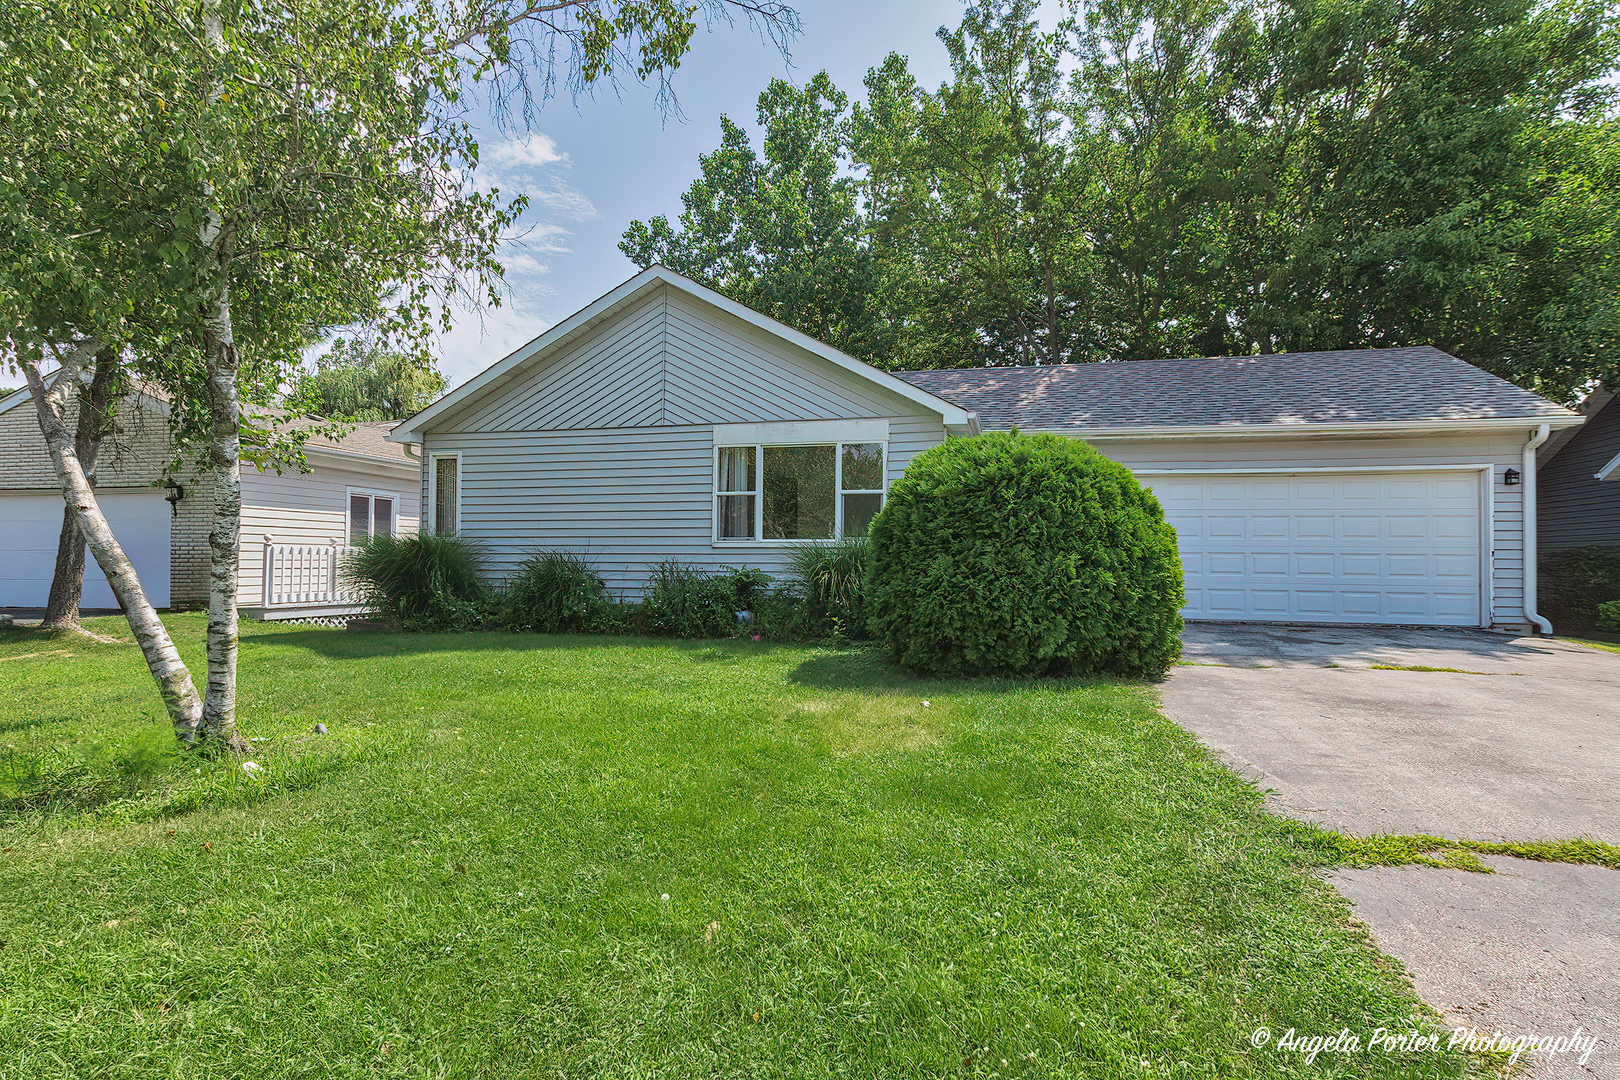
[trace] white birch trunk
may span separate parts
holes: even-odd
[[[204,741],[244,754],[249,748],[236,729],[236,696],[239,620],[237,600],[240,523],[240,410],[237,381],[239,362],[231,316],[229,277],[234,237],[212,205],[208,205],[198,237],[210,261],[216,290],[204,319],[203,338],[210,435],[207,459],[215,501],[209,540],[211,552],[207,636],[207,681],[202,712]],[[225,49],[223,31],[215,1],[205,8],[204,27],[209,47],[222,56]],[[202,196],[211,203],[215,191],[205,182]],[[214,94],[221,93],[216,80]]]
[[[125,611],[126,617],[162,696],[178,739],[188,747],[197,747],[202,735],[202,704],[189,673],[165,627],[145,595],[132,564],[121,547],[102,512],[76,453],[74,439],[63,418],[66,396],[77,388],[79,368],[102,347],[97,341],[73,349],[63,360],[62,368],[53,386],[48,391],[35,363],[26,360],[22,365],[33,399],[52,465],[75,523]]]

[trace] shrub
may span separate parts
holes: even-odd
[[[1600,630],[1612,632],[1620,632],[1620,599],[1599,604],[1597,608],[1596,627]]]
[[[864,588],[869,549],[866,537],[851,538],[832,544],[801,547],[794,552],[791,561],[791,571],[798,582],[803,604],[801,635],[813,638],[865,638]]]
[[[749,568],[727,568],[719,573],[673,560],[667,560],[658,564],[649,578],[646,595],[641,607],[641,621],[647,632],[665,636],[688,638],[710,638],[731,636],[742,631],[736,619],[736,612],[754,610],[767,595],[771,577],[760,570]]]
[[[490,592],[483,579],[484,560],[482,550],[462,537],[425,531],[404,537],[377,535],[362,543],[345,558],[339,571],[347,584],[358,590],[369,611],[413,631],[456,630],[475,629],[484,622]]]
[[[1545,554],[1538,559],[1538,607],[1560,633],[1590,631],[1598,626],[1599,605],[1620,599],[1620,546],[1592,545]]]
[[[1142,489],[1129,471],[1077,441],[1051,435],[1024,436],[1015,431],[950,440],[917,456],[893,489],[871,528],[866,598],[870,631],[899,663],[918,671],[963,674],[1079,674],[1161,675],[1179,655],[1183,586],[1175,533],[1152,494]]]
[[[603,581],[584,558],[571,552],[536,552],[521,564],[517,574],[509,583],[499,605],[498,621],[503,628],[516,631],[555,632],[579,632],[605,629],[610,602]]]

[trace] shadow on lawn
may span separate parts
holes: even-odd
[[[692,663],[737,663],[786,650],[805,656],[786,676],[789,683],[819,690],[927,697],[952,693],[1009,694],[1035,689],[1058,690],[1101,685],[1142,685],[1141,681],[1109,677],[958,677],[917,675],[889,663],[874,645],[835,647],[738,639],[680,639],[607,635],[556,635],[497,632],[447,633],[363,633],[289,626],[263,629],[243,637],[245,647],[299,648],[333,658],[359,659],[380,656],[663,648],[682,655]]]
[[[476,652],[516,652],[664,647],[688,654],[696,662],[724,661],[766,655],[780,648],[802,648],[777,642],[725,639],[677,639],[611,635],[523,634],[497,631],[458,633],[353,633],[342,630],[286,626],[243,634],[243,644],[284,648],[300,648],[334,658]]]

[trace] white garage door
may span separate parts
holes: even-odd
[[[45,607],[54,570],[64,504],[58,495],[0,495],[0,607]],[[97,498],[118,540],[133,563],[148,598],[156,607],[167,607],[170,599],[170,508],[159,491],[134,493],[103,493]],[[81,607],[118,609],[119,605],[93,557],[87,552]]]
[[[1178,535],[1187,591],[1186,618],[1202,620],[1302,621],[1476,626],[1481,624],[1481,475],[1473,471],[1426,472],[1142,475],[1142,482],[1153,488]]]

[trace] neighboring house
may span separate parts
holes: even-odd
[[[263,471],[248,463],[241,466],[241,555],[238,599],[247,614],[276,619],[356,611],[336,587],[331,568],[348,543],[377,531],[415,532],[419,518],[419,466],[385,438],[393,423],[360,423],[340,441],[311,437],[303,449],[311,473]],[[155,395],[133,394],[118,411],[118,431],[106,440],[98,458],[97,498],[154,606],[181,609],[207,606],[210,551],[207,540],[214,505],[208,485],[182,473],[166,488],[165,468],[175,457],[165,403]],[[0,610],[44,607],[53,575],[64,506],[42,439],[31,395],[26,389],[0,399]],[[119,605],[93,559],[88,557],[81,603],[85,609],[116,609]],[[267,591],[263,573],[267,551],[275,569]]]
[[[433,528],[468,535],[486,548],[500,577],[537,548],[586,555],[615,591],[638,593],[655,564],[667,558],[710,568],[747,565],[782,574],[797,545],[860,533],[914,455],[949,437],[1014,426],[1082,438],[1135,471],[1157,493],[1180,537],[1191,619],[1528,627],[1521,471],[1535,459],[1526,446],[1582,417],[1434,349],[1371,350],[1240,358],[884,373],[657,265],[638,275],[392,430],[390,440],[421,446],[423,499]]]
[[[1538,535],[1542,551],[1550,552],[1591,545],[1620,546],[1620,395],[1600,386],[1582,404],[1581,411],[1587,418],[1585,425],[1548,444],[1540,463]]]

